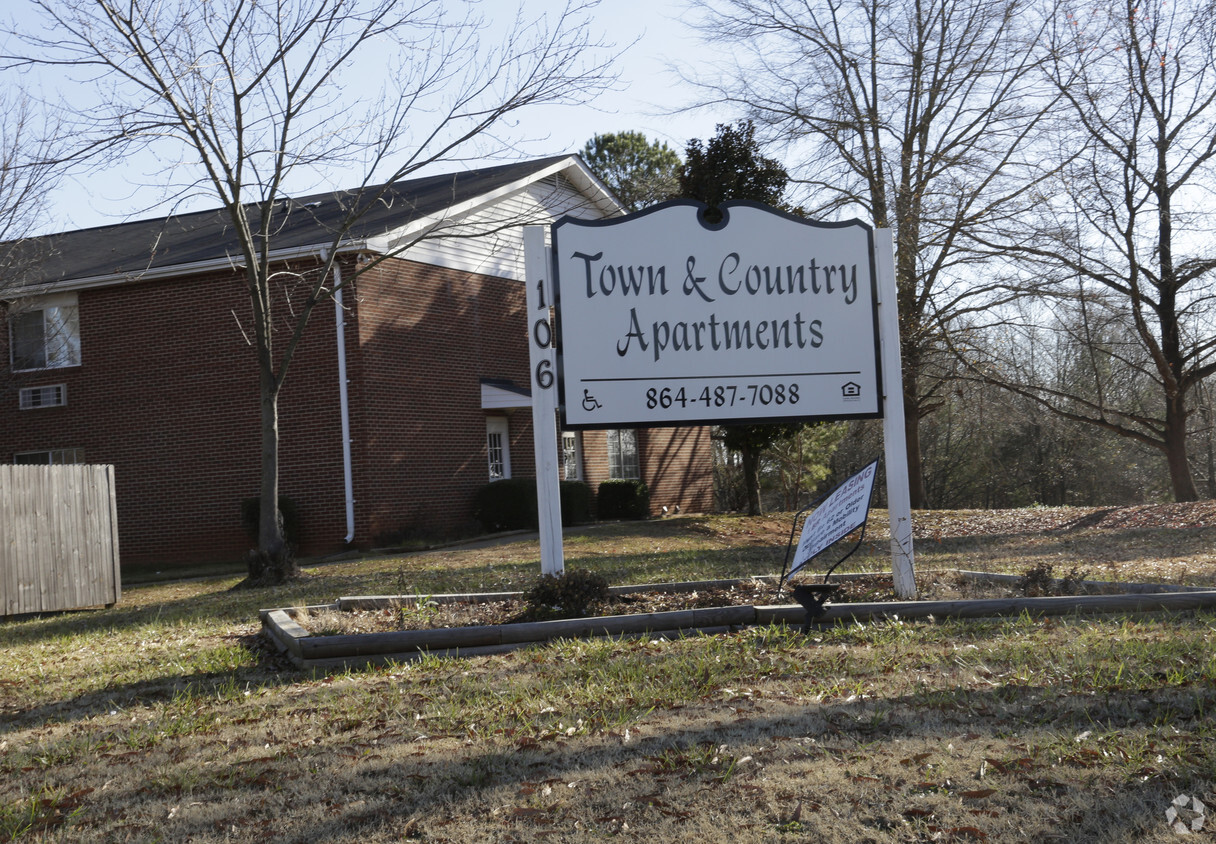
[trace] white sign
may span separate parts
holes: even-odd
[[[876,460],[840,485],[805,519],[793,563],[788,576],[791,576],[823,550],[863,525],[867,518],[878,461]]]
[[[702,204],[679,199],[623,218],[592,221],[564,218],[552,226],[556,296],[560,395],[566,427],[612,427],[817,418],[861,418],[882,416],[873,229],[861,222],[817,224],[752,202],[724,202],[720,223],[706,223]]]

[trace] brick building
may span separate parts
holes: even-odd
[[[340,246],[339,271],[353,277],[355,268],[428,231],[434,235],[367,270],[343,290],[342,308],[322,305],[314,312],[280,397],[281,492],[295,501],[302,517],[301,553],[312,555],[377,544],[404,530],[437,537],[469,527],[473,492],[495,477],[534,475],[521,223],[546,223],[565,213],[602,218],[620,210],[577,157],[560,157],[400,183]],[[257,495],[260,473],[259,394],[255,356],[247,336],[251,308],[227,222],[221,212],[210,211],[47,236],[34,245],[33,281],[4,303],[0,384],[0,461],[114,463],[116,470],[120,548],[125,564],[162,564],[240,559],[251,545],[240,524],[239,501]],[[712,467],[707,429],[563,432],[564,474],[595,486],[608,477],[642,477],[650,486],[653,506],[702,511],[712,507]],[[306,273],[327,243],[327,212],[338,213],[343,193],[284,200],[286,214],[272,257],[287,273]]]

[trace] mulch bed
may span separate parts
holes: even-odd
[[[314,634],[353,634],[505,624],[539,620],[526,614],[526,607],[522,599],[483,602],[431,603],[420,606],[412,603],[396,608],[347,612],[329,611],[301,623]],[[688,592],[647,591],[615,596],[594,608],[593,615],[619,615],[662,612],[725,606],[765,605],[794,603],[786,588],[779,593],[771,583],[750,582],[726,588],[711,588]],[[949,572],[924,572],[917,575],[918,600],[961,600],[1046,595],[1041,582],[993,583],[968,579]],[[890,574],[875,574],[836,581],[842,585],[832,598],[832,603],[897,601]]]
[[[983,511],[918,511],[913,519],[914,534],[919,541],[966,537],[1001,536],[1068,537],[1083,533],[1132,532],[1149,529],[1195,530],[1216,526],[1216,500],[1181,504],[1162,504],[1099,508],[1049,507]],[[419,607],[411,603],[394,609],[317,613],[301,623],[314,634],[350,634],[505,624],[530,620],[520,600],[477,603],[430,604]],[[593,610],[596,616],[662,612],[721,606],[792,604],[788,591],[780,593],[769,583],[749,583],[726,589],[705,589],[693,592],[640,592],[616,597]],[[959,600],[1054,595],[1050,581],[986,583],[963,579],[950,572],[917,572],[919,600]],[[783,544],[789,536],[790,518],[785,515],[734,521],[721,519],[703,530],[727,544],[739,546]],[[831,603],[896,601],[890,574],[875,574],[844,582]],[[1158,580],[1162,572],[1127,571],[1118,579]],[[883,533],[878,525],[872,535]],[[1063,594],[1077,594],[1070,587]],[[1174,575],[1174,564],[1166,574]]]

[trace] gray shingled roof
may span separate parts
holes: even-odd
[[[158,270],[241,255],[230,220],[222,208],[155,219],[117,224],[44,236],[21,245],[23,253],[41,256],[37,261],[17,261],[37,267],[29,283],[48,283]],[[386,188],[384,198],[359,220],[349,236],[356,240],[379,237],[404,225],[511,184],[570,156],[556,157],[402,181]],[[271,248],[276,252],[327,243],[346,209],[360,197],[356,191],[338,191],[291,198],[279,206],[284,213]],[[382,189],[381,185],[365,189],[364,196]]]

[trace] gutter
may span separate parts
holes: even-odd
[[[339,389],[341,430],[343,461],[343,472],[346,534],[343,542],[348,545],[353,541],[355,534],[355,523],[353,483],[353,464],[351,450],[350,424],[347,369],[346,361],[344,292],[340,266],[336,261],[333,267],[334,285],[335,324]]]

